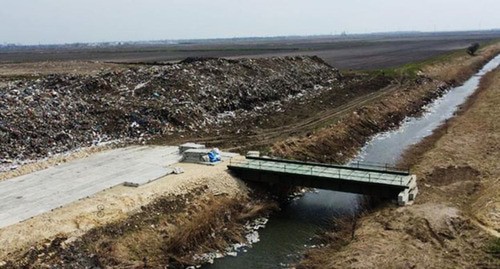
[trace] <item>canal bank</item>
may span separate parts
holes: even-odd
[[[498,186],[500,175],[498,165],[500,142],[498,125],[496,117],[499,113],[500,69],[484,74],[500,63],[500,56],[456,90],[453,98],[442,97],[435,102],[421,120],[411,119],[403,124],[400,131],[378,136],[363,149],[360,159],[371,159],[371,153],[385,147],[384,156],[402,155],[401,159],[395,158],[391,161],[409,164],[418,177],[420,192],[415,205],[403,208],[387,205],[359,218],[354,237],[346,242],[340,242],[332,230],[324,235],[326,247],[307,251],[306,256],[296,268],[496,268],[500,267],[499,238],[500,220],[497,213],[500,207],[500,190]],[[427,137],[414,143],[410,143],[406,150],[395,153],[387,147],[392,139],[393,143],[404,144],[411,141],[407,136],[408,132]],[[437,117],[441,117],[427,125],[423,122]],[[466,103],[457,101],[469,97]]]
[[[317,233],[329,228],[338,216],[353,215],[359,208],[360,195],[320,190],[314,193],[307,193],[301,198],[284,205],[281,212],[272,216],[265,229],[259,232],[261,241],[250,248],[242,251],[238,256],[215,260],[214,264],[205,266],[202,268],[243,268],[250,264],[255,268],[274,268],[287,267],[299,261],[304,250],[315,246],[316,242],[312,240]],[[500,61],[500,57],[491,60],[493,55],[489,55],[484,61],[491,61],[461,86],[449,89],[438,87],[433,91],[428,89],[428,93],[420,92],[419,99],[406,98],[402,105],[427,103],[427,105],[418,109],[411,109],[412,113],[425,112],[419,117],[407,118],[398,129],[386,133],[382,133],[373,138],[352,161],[386,163],[395,165],[401,155],[409,146],[418,142],[424,137],[428,135],[445,120],[452,117],[458,106],[464,102],[477,88],[482,76],[496,67]],[[295,140],[292,144],[303,142]],[[391,124],[398,125],[399,121]],[[463,78],[457,78],[458,82]]]

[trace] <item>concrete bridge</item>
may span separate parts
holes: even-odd
[[[231,161],[228,167],[234,174],[243,180],[268,183],[317,188],[391,198],[397,199],[399,205],[405,205],[413,201],[418,191],[416,184],[416,176],[409,173],[409,171],[402,171],[386,166],[376,166],[363,164],[351,165],[337,165],[295,161],[289,160],[252,157],[248,157],[244,160],[240,161]]]

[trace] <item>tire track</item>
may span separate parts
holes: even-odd
[[[250,147],[265,146],[273,143],[280,139],[289,137],[293,135],[300,135],[330,123],[354,111],[358,108],[381,98],[398,89],[396,85],[390,85],[378,91],[356,98],[350,102],[341,106],[317,113],[313,116],[308,118],[288,125],[265,129],[256,134],[244,136],[226,135],[220,136],[213,138],[207,137],[194,140],[198,143],[203,143],[211,145],[229,145],[235,143],[241,144],[238,146],[229,147],[228,150],[237,150]]]

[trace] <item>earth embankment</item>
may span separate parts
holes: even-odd
[[[409,149],[401,162],[412,167],[412,172],[417,175],[420,193],[417,197],[415,205],[402,208],[386,205],[367,214],[358,219],[352,238],[344,240],[340,236],[346,231],[334,231],[324,237],[327,247],[309,251],[298,268],[478,268],[496,268],[500,266],[499,218],[497,213],[500,205],[498,183],[500,176],[498,168],[499,128],[496,117],[499,109],[500,72],[498,68],[482,78],[479,89],[462,107],[456,116],[420,143]]]

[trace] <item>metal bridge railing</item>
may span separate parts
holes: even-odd
[[[248,168],[252,169],[252,168],[261,170],[288,173],[309,175],[314,176],[362,181],[367,182],[374,182],[394,184],[403,186],[408,184],[410,180],[404,180],[408,176],[401,176],[385,174],[385,177],[383,171],[374,171],[350,170],[339,167],[316,167],[312,164],[294,164],[274,162],[271,160],[267,161],[261,160],[230,160],[230,165]],[[354,172],[364,174],[364,176],[354,176]]]
[[[410,167],[400,167],[392,165],[385,163],[368,162],[364,162],[356,161],[358,162],[353,162],[346,165],[348,166],[358,168],[375,169],[383,171],[392,172],[406,172],[410,175]]]

